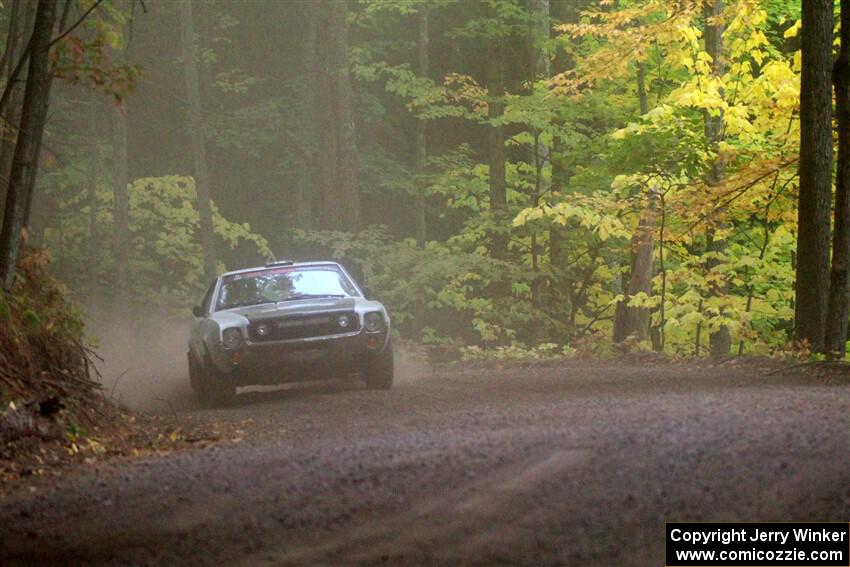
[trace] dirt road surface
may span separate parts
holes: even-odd
[[[247,393],[233,409],[202,409],[185,400],[175,404],[179,414],[199,421],[246,423],[243,441],[97,465],[10,495],[0,503],[0,565],[502,565],[663,566],[664,521],[850,521],[850,385],[825,382],[800,373],[774,376],[756,367],[702,366],[576,362],[549,367],[474,369],[415,373],[388,392],[374,392],[332,382],[272,393]]]

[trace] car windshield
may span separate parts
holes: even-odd
[[[289,267],[260,270],[224,276],[216,305],[217,310],[228,309],[236,307],[317,297],[347,297],[359,295],[353,284],[343,272],[334,266],[312,266],[308,267]]]

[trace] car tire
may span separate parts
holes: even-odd
[[[203,367],[190,352],[187,355],[189,378],[191,388],[195,397],[200,403],[205,404],[207,400],[205,380]]]
[[[217,407],[232,405],[236,400],[237,395],[235,384],[225,375],[216,369],[215,365],[207,358],[204,368],[202,382],[202,393],[199,397],[203,402],[210,406]]]
[[[385,390],[392,387],[394,376],[394,357],[391,343],[388,343],[383,352],[371,359],[367,367],[365,381],[368,389],[379,390]]]

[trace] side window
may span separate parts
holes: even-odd
[[[217,280],[213,280],[213,281],[203,298],[201,303],[201,307],[204,313],[209,313],[211,305],[212,298],[216,285]]]

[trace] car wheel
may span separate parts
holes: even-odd
[[[370,389],[388,389],[392,386],[394,375],[394,357],[391,343],[388,343],[384,351],[372,359],[369,363],[366,370],[366,386]]]
[[[207,358],[204,368],[201,391],[203,392],[200,398],[207,404],[213,406],[225,406],[233,404],[236,399],[236,387],[229,377],[218,371],[212,361]]]
[[[206,399],[206,391],[204,381],[203,370],[202,365],[198,363],[190,351],[187,355],[189,378],[192,391],[196,399],[201,403],[205,403]]]

